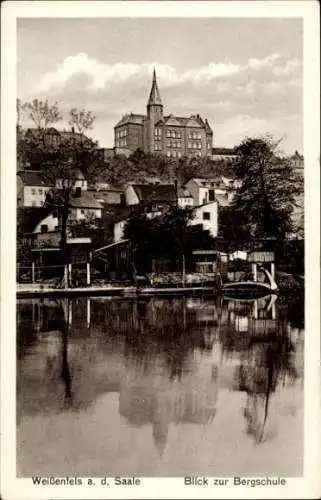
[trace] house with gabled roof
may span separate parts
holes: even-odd
[[[212,153],[213,139],[213,132],[207,120],[202,118],[199,114],[195,114],[188,117],[179,117],[172,114],[164,115],[163,110],[163,106],[157,82],[155,69],[154,71],[152,85],[147,105],[147,110],[146,115],[130,113],[123,116],[118,122],[114,128],[115,152],[129,155],[138,149],[142,149],[145,153],[162,154],[172,158],[191,157],[211,157]]]
[[[49,183],[44,181],[43,177],[39,171],[24,170],[26,171],[19,171],[17,174],[17,206],[26,208],[35,207],[39,208],[43,206],[48,192],[52,187]]]

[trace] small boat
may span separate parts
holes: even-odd
[[[276,294],[278,289],[277,285],[274,278],[270,272],[262,266],[257,270],[262,272],[268,280],[266,282],[262,282],[255,280],[227,282],[222,284],[221,291],[222,294],[229,297],[233,299],[242,298],[254,298],[263,297],[269,294]],[[257,272],[255,268],[255,277]]]

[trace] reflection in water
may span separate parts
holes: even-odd
[[[268,423],[278,419],[278,412],[287,412],[289,388],[302,379],[303,350],[302,330],[293,329],[288,307],[277,303],[276,297],[271,296],[253,301],[209,300],[190,298],[135,300],[107,299],[45,300],[19,301],[18,306],[18,369],[17,386],[18,460],[19,464],[19,442],[23,451],[34,438],[23,434],[23,423],[29,416],[66,415],[71,411],[76,413],[81,424],[90,408],[98,420],[101,410],[98,404],[104,394],[118,393],[118,421],[121,429],[129,429],[134,440],[140,429],[147,429],[159,458],[166,461],[176,452],[172,445],[174,429],[186,429],[180,439],[188,448],[190,440],[188,428],[209,430],[217,440],[221,430],[214,427],[218,415],[224,415],[229,405],[237,401],[234,427],[230,429],[236,443],[244,435],[244,446],[250,446],[249,438],[256,444],[271,442],[277,451],[277,425]],[[21,451],[21,474],[37,473]],[[186,456],[186,470],[193,467],[200,472],[195,458]],[[125,473],[130,473],[131,467],[126,471],[126,453],[130,454],[130,444],[120,463]],[[179,470],[175,460],[166,474],[175,475]],[[105,417],[107,426],[115,404],[110,403]],[[77,458],[74,473],[81,474],[81,458]],[[140,457],[140,443],[133,452]],[[115,423],[111,433],[121,432]],[[118,452],[110,449],[110,461]],[[242,463],[241,453],[232,458]],[[54,473],[48,460],[47,473]],[[31,423],[29,433],[38,432]],[[224,469],[215,471],[216,475],[227,473]],[[284,394],[274,407],[282,388]],[[47,446],[51,436],[47,436],[43,446]],[[101,466],[105,463],[107,457],[101,456]],[[243,395],[241,399],[234,400],[237,395]],[[19,441],[19,430],[24,438]],[[72,470],[61,470],[65,475]],[[228,446],[223,441],[220,447]],[[95,467],[90,473],[95,475]],[[81,440],[76,443],[81,447]]]

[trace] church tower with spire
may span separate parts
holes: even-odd
[[[139,149],[147,153],[164,155],[174,159],[198,157],[212,157],[213,139],[213,132],[207,120],[202,118],[199,114],[195,114],[188,116],[175,116],[171,114],[164,116],[164,110],[157,82],[156,72],[154,67],[153,74],[152,84],[147,104],[147,110],[146,114],[128,113],[123,116],[114,127],[114,145],[116,154],[123,154],[128,156]]]
[[[147,104],[147,120],[146,139],[148,152],[154,152],[156,148],[155,147],[155,134],[158,132],[155,129],[155,125],[163,119],[163,107],[157,83],[156,72],[154,67],[153,73],[153,77],[152,86]]]

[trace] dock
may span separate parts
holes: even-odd
[[[28,285],[30,286],[17,287],[17,299],[27,298],[56,297],[86,297],[97,296],[104,297],[113,296],[134,297],[161,296],[194,295],[203,295],[201,294],[214,295],[219,291],[213,286],[187,287],[147,287],[125,286],[98,286],[67,288],[57,288],[41,286]]]

